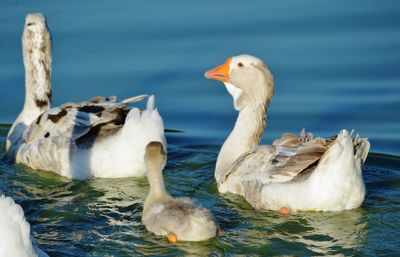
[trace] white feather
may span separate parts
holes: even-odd
[[[13,201],[13,199],[9,197],[5,197],[4,195],[0,195],[0,257],[42,257],[49,256],[33,245],[30,234],[30,225],[25,219],[24,213],[21,207]]]

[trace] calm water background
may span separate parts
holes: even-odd
[[[140,222],[143,201],[148,189],[147,179],[94,179],[86,181],[74,181],[48,173],[0,162],[0,192],[12,197],[23,206],[33,234],[41,248],[53,256],[69,256],[192,255],[232,255],[240,253],[250,255],[325,255],[330,254],[383,256],[398,255],[400,251],[400,235],[398,231],[400,204],[400,1],[226,1],[192,1],[189,6],[187,1],[77,1],[14,1],[2,0],[0,4],[0,124],[11,124],[22,107],[24,96],[24,75],[20,41],[25,15],[30,12],[43,12],[47,17],[53,40],[53,103],[57,105],[67,101],[81,101],[100,94],[127,97],[143,93],[155,94],[158,106],[167,128],[185,131],[177,134],[168,134],[169,154],[165,177],[168,188],[174,195],[191,197],[214,213],[226,236],[201,243],[180,243],[172,247],[163,239],[148,233]],[[218,194],[213,176],[214,165],[219,148],[233,126],[236,117],[231,98],[220,83],[203,79],[206,70],[225,61],[226,57],[240,53],[254,54],[266,62],[275,76],[276,91],[268,113],[268,123],[263,142],[268,143],[285,131],[298,132],[304,127],[316,135],[329,136],[343,128],[352,129],[371,140],[372,150],[363,172],[369,194],[360,209],[339,213],[304,213],[283,217],[273,212],[256,212],[240,197]],[[8,126],[0,126],[0,144],[4,143]]]

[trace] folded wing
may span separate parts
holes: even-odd
[[[34,123],[28,129],[24,137],[24,143],[31,143],[37,140],[53,137],[62,137],[67,138],[79,144],[85,138],[94,132],[98,136],[123,126],[126,117],[130,109],[126,104],[142,100],[146,95],[143,95],[119,101],[114,97],[95,97],[86,102],[74,103],[66,103],[59,107],[52,108],[38,117]]]
[[[286,182],[296,179],[300,179],[301,175],[305,175],[309,174],[333,142],[334,140],[318,138],[313,138],[312,134],[303,131],[300,136],[296,136],[290,133],[285,134],[271,145],[260,146],[244,154],[231,166],[230,170],[225,177],[222,182],[223,183],[231,177],[241,177],[241,181],[254,179],[264,184]]]

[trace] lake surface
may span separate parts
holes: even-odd
[[[53,40],[53,103],[57,105],[69,101],[85,100],[97,95],[116,95],[122,98],[145,93],[154,94],[166,127],[183,133],[168,133],[168,164],[165,170],[165,181],[169,191],[175,196],[186,196],[212,210],[226,235],[201,243],[181,243],[171,246],[165,240],[146,231],[140,220],[143,200],[148,190],[147,178],[71,180],[46,172],[32,170],[23,166],[0,161],[0,192],[12,197],[23,207],[38,245],[51,256],[124,256],[147,255],[167,256],[186,255],[297,255],[394,256],[400,254],[400,156],[400,2],[396,1],[269,1],[197,1],[187,5],[188,1],[86,1],[82,3],[68,1],[16,1],[2,0],[0,6],[0,124],[0,145],[4,144],[9,126],[21,110],[24,98],[24,76],[20,41],[25,15],[30,12],[42,12],[46,15]],[[338,213],[323,213],[305,212],[287,216],[267,211],[255,211],[240,197],[218,194],[213,174],[215,162],[220,146],[232,128],[237,114],[233,109],[231,99],[222,84],[204,79],[205,70],[223,63],[228,56],[247,53],[260,57],[267,63],[275,77],[276,89],[268,114],[268,125],[262,143],[269,143],[284,132],[299,133],[303,127],[317,135],[331,136],[343,128],[353,129],[371,141],[371,152],[363,170],[368,193],[363,206],[355,210]]]

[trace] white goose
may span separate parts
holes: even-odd
[[[188,199],[184,198],[174,198],[169,195],[164,186],[162,171],[166,162],[166,155],[160,142],[151,142],[147,147],[145,157],[148,169],[147,173],[150,186],[150,190],[143,207],[142,220],[147,229],[157,235],[167,236],[168,240],[173,243],[179,241],[200,241],[209,239],[216,236],[217,230],[217,225],[212,215],[207,209],[197,206]]]
[[[344,129],[333,139],[313,138],[312,134],[303,131],[299,137],[289,133],[284,134],[281,138],[274,141],[272,145],[258,145],[266,124],[266,112],[274,90],[273,78],[270,72],[260,59],[247,55],[240,55],[228,59],[224,64],[206,72],[205,77],[223,82],[234,101],[234,107],[239,113],[235,126],[223,145],[217,159],[215,175],[220,193],[230,192],[244,196],[254,208],[259,209],[279,210],[283,213],[312,210],[319,211],[338,211],[356,208],[362,204],[365,196],[365,186],[363,181],[361,168],[367,157],[370,145],[367,139],[356,136],[355,139]]]
[[[1,257],[47,257],[49,256],[37,247],[33,245],[30,233],[30,225],[26,220],[21,206],[15,203],[12,198],[0,195],[0,254]]]
[[[144,154],[146,145],[151,141],[161,141],[166,146],[164,135],[163,121],[154,105],[154,96],[149,97],[147,107],[144,111],[126,106],[126,104],[142,100],[146,95],[142,95],[119,101],[114,97],[107,98],[97,97],[86,102],[74,103],[68,103],[50,109],[52,92],[51,85],[51,39],[44,16],[40,14],[29,14],[26,18],[22,40],[25,71],[26,94],[24,107],[11,128],[7,137],[6,148],[7,155],[18,163],[23,163],[35,169],[49,170],[70,178],[84,179],[92,176],[108,178],[136,176],[143,176],[146,170],[144,162]]]

